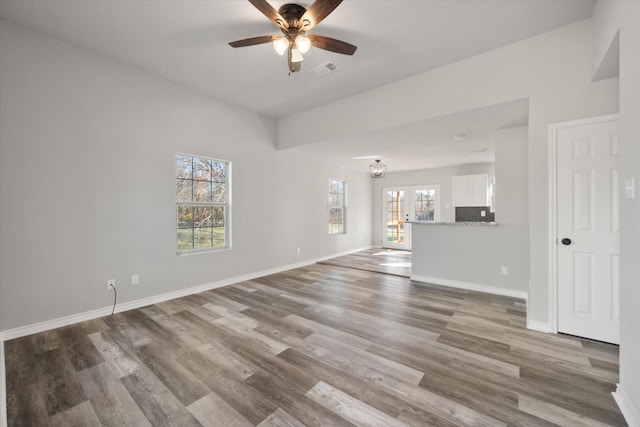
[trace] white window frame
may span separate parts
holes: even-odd
[[[193,159],[199,159],[221,163],[225,164],[224,201],[192,201],[179,200],[175,187],[174,190],[176,201],[175,242],[177,255],[184,255],[205,253],[231,249],[231,190],[232,162],[227,160],[218,159],[206,156],[183,153],[176,153],[174,158],[175,166],[174,186],[177,188],[178,176],[178,163],[179,157],[185,157]],[[223,207],[224,236],[223,234],[224,245],[216,245],[201,248],[179,249],[178,245],[179,241],[180,226],[179,209],[184,206],[195,207]],[[192,185],[196,180],[191,177]],[[210,182],[214,183],[213,178]],[[191,197],[193,198],[193,192]]]
[[[334,235],[345,234],[347,233],[346,226],[347,202],[347,184],[345,180],[329,179],[328,208],[328,235]],[[339,223],[335,222],[332,222],[332,210],[340,210],[342,215],[341,230],[339,231],[333,231],[332,225]],[[341,183],[342,193],[334,191],[334,188],[339,188]],[[342,204],[339,202],[340,198],[334,196],[341,195]]]

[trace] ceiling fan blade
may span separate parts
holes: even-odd
[[[316,0],[306,11],[300,19],[298,24],[300,30],[308,31],[317,25],[331,13],[343,0]]]
[[[274,40],[283,37],[280,35],[265,35],[263,36],[254,37],[235,41],[229,43],[229,45],[235,48],[263,44],[271,42]]]
[[[356,52],[357,46],[348,43],[343,41],[319,35],[306,34],[310,40],[313,46],[325,50],[342,54],[352,55]]]
[[[285,29],[289,28],[288,22],[282,17],[278,11],[274,8],[265,0],[250,0],[248,1],[269,19],[269,20],[273,22],[279,27]]]

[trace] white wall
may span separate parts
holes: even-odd
[[[1,20],[0,25],[0,229],[0,331],[110,306],[113,293],[106,290],[106,279],[116,278],[120,303],[135,300],[371,246],[371,185],[369,176],[315,165],[275,149],[276,124],[269,118],[228,106],[169,82]],[[175,252],[174,156],[177,151],[233,161],[233,250],[178,257]],[[349,187],[349,234],[329,236],[327,232],[328,178],[345,178]],[[140,274],[140,286],[128,285],[132,273]]]
[[[593,11],[594,29],[594,71],[597,71],[604,58],[611,56],[610,49],[619,49],[620,107],[620,150],[621,154],[620,177],[621,184],[630,179],[635,179],[636,191],[635,199],[629,200],[621,196],[620,216],[621,264],[621,333],[620,356],[620,383],[615,395],[616,399],[630,425],[640,426],[640,332],[640,311],[637,306],[640,301],[640,223],[640,27],[640,1],[598,1]],[[619,46],[615,45],[616,41],[616,34],[619,34]]]
[[[530,102],[528,146],[529,191],[530,281],[528,308],[528,318],[541,326],[549,323],[548,288],[548,157],[548,124],[618,112],[618,80],[614,78],[591,83],[592,57],[592,23],[588,20],[580,22],[479,55],[306,112],[278,121],[278,146],[287,147],[302,143],[289,137],[304,129],[314,142],[445,115],[528,97]],[[334,125],[322,127],[318,124],[328,122]]]
[[[528,161],[527,126],[497,131],[495,138],[495,172],[497,193],[496,200],[496,221],[499,226],[460,226],[412,225],[412,233],[413,257],[412,278],[433,283],[456,285],[515,296],[524,297],[528,290],[529,269],[528,202]],[[507,267],[508,275],[503,275],[501,271],[502,267]]]

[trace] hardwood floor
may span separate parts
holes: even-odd
[[[618,378],[618,346],[565,336],[539,333],[525,329],[525,304],[521,300],[416,283],[402,277],[325,264],[314,265],[6,342],[7,400],[9,426],[109,426],[114,425],[151,426],[427,426],[481,425],[485,426],[626,425],[611,396]]]
[[[367,250],[342,256],[320,262],[320,264],[327,265],[332,265],[388,274],[409,278],[411,275],[411,252],[408,251],[374,248]]]

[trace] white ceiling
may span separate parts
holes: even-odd
[[[331,102],[560,27],[590,17],[595,0],[346,0],[311,32],[343,40],[359,46],[354,56],[346,56],[312,48],[305,56],[301,72],[288,76],[286,58],[277,55],[269,44],[235,49],[228,46],[229,41],[267,34],[278,34],[277,28],[246,0],[191,0],[169,1],[147,0],[0,0],[0,17],[66,41],[210,95],[218,99],[278,119]],[[314,147],[295,149],[302,155],[335,157],[347,167],[365,171],[366,164],[350,162],[351,157],[378,154],[397,170],[431,167],[454,163],[471,163],[488,160],[487,153],[476,154],[471,162],[468,147],[491,146],[491,134],[506,123],[526,124],[527,112],[522,103],[516,103],[520,118],[503,106],[488,109],[485,113],[474,111],[425,123],[417,123],[404,129],[390,129],[375,135],[364,135],[368,142],[367,152],[361,151],[362,138],[345,142],[328,144],[331,149]],[[338,71],[318,80],[308,71],[327,60],[340,67]],[[467,134],[458,151],[443,143],[448,138],[442,134],[446,127],[449,139],[455,134]],[[473,122],[479,114],[493,119]],[[276,9],[287,1],[271,0]],[[312,0],[299,0],[299,4],[308,7]],[[399,152],[411,154],[400,158]]]
[[[521,99],[488,107],[466,111],[454,114],[365,134],[309,145],[291,149],[303,157],[359,171],[367,171],[369,164],[378,159],[382,159],[390,172],[434,168],[460,164],[493,162],[495,153],[494,148],[494,136],[495,130],[527,124],[529,105],[528,99]]]

